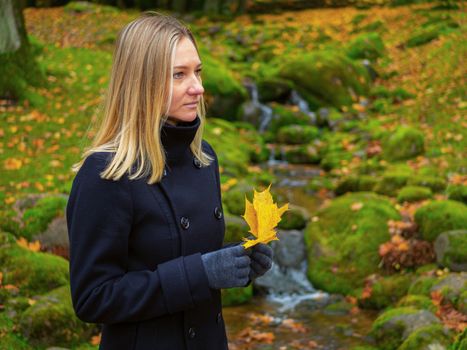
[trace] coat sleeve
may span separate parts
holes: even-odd
[[[203,301],[210,299],[211,295],[207,278],[200,254],[179,257],[161,264],[154,270],[128,271],[128,242],[132,230],[133,208],[129,180],[125,177],[117,181],[101,179],[99,174],[105,169],[106,160],[96,155],[91,155],[86,160],[74,180],[67,207],[67,221],[70,244],[70,278],[73,306],[78,317],[83,321],[97,323],[115,323],[140,321],[188,309]]]

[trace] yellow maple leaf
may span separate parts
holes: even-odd
[[[262,243],[266,244],[273,240],[278,240],[276,233],[275,228],[280,221],[282,215],[288,208],[288,203],[280,208],[274,203],[270,191],[271,184],[267,189],[261,192],[254,191],[253,204],[245,197],[245,214],[242,216],[250,227],[249,232],[253,234],[256,239],[248,240],[250,239],[242,238],[245,242],[243,245],[245,249],[253,246],[258,243]]]

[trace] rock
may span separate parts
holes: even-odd
[[[448,329],[441,325],[431,325],[422,327],[414,331],[402,344],[397,350],[423,350],[442,349],[446,349],[451,343],[452,331],[451,333]]]
[[[423,239],[433,242],[442,232],[461,229],[462,230],[467,229],[467,206],[457,201],[445,200],[440,201],[433,201],[426,205],[420,208],[415,212],[414,219],[420,230]]]
[[[363,65],[353,61],[339,52],[334,50],[322,50],[296,56],[285,60],[280,68],[279,76],[293,82],[298,93],[308,102],[310,110],[314,110],[321,107],[332,106],[340,109],[344,106],[349,106],[354,103],[354,99],[358,96],[367,96],[369,89],[370,78],[367,71]]]
[[[293,86],[291,82],[283,79],[277,78],[264,78],[259,80],[257,84],[259,96],[259,99],[262,103],[274,101],[284,103],[289,99]]]
[[[348,192],[372,191],[378,180],[374,176],[364,175],[360,176],[349,176],[342,179],[338,183],[334,192],[338,196],[342,195]]]
[[[431,288],[429,292],[440,292],[443,296],[445,298],[449,300],[454,304],[463,291],[467,290],[467,272],[461,272],[459,273],[450,273],[437,281]]]
[[[467,271],[467,230],[457,230],[441,233],[436,239],[434,243],[434,247],[438,264],[443,267],[447,267],[452,271]]]
[[[275,103],[271,103],[270,105],[273,111],[273,117],[269,125],[268,130],[274,136],[270,139],[274,139],[277,132],[281,127],[289,125],[312,125],[312,120],[309,115],[300,111],[296,108],[290,106],[282,105]]]
[[[296,125],[288,125],[282,127],[278,130],[277,137],[277,141],[281,143],[294,145],[301,144],[306,144],[319,137],[319,131],[316,127],[312,126]]]
[[[396,196],[399,190],[405,186],[409,177],[409,174],[405,172],[393,171],[389,171],[384,173],[381,179],[377,183],[374,188],[374,191],[379,194],[382,194],[388,196]]]
[[[19,326],[22,334],[28,339],[30,343],[38,347],[53,344],[57,346],[68,346],[79,343],[91,336],[96,329],[96,325],[85,323],[81,321],[76,317],[72,306],[70,289],[68,285],[53,290],[39,298],[36,303],[27,309],[21,316]]]
[[[285,160],[291,164],[319,164],[321,160],[318,149],[312,145],[300,145],[298,146],[287,146],[285,153]]]
[[[353,59],[368,59],[374,61],[382,56],[385,52],[385,48],[382,39],[378,33],[373,32],[371,33],[364,33],[358,36],[351,41],[348,45],[346,52],[347,56]]]
[[[305,208],[294,205],[289,205],[289,209],[283,214],[281,220],[278,225],[278,229],[289,230],[299,230],[304,229],[306,225],[309,220],[309,214]],[[303,237],[303,234],[300,235]]]
[[[246,101],[240,106],[239,111],[239,115],[237,119],[251,124],[252,125],[258,130],[260,126],[262,121],[262,110],[259,105],[254,103],[250,101]]]
[[[402,308],[397,308],[389,310],[381,314],[374,322],[371,330],[370,335],[374,337],[380,349],[384,350],[397,349],[411,334],[417,330],[427,326],[439,325],[441,323],[437,317],[432,313],[426,310],[419,310],[409,307]]]
[[[304,237],[307,246],[308,262],[308,276],[314,287],[333,293],[352,294],[355,288],[360,288],[363,284],[365,277],[378,271],[378,266],[380,259],[378,252],[379,245],[390,239],[387,224],[387,220],[398,220],[400,217],[398,212],[386,198],[367,192],[349,193],[349,194],[336,198],[326,207],[317,212],[314,220],[308,224]]]
[[[9,234],[5,233],[0,233],[0,267],[3,274],[3,284],[12,284],[19,288],[22,295],[27,296],[31,296],[44,293],[54,288],[68,284],[69,280],[68,261],[60,257],[51,254],[31,251],[19,246]]]
[[[246,196],[251,203],[254,188],[249,184],[245,182],[241,182],[234,186],[229,189],[223,193],[223,205],[229,213],[239,216],[245,214],[245,198]]]
[[[333,315],[345,315],[349,314],[354,306],[354,305],[345,301],[341,301],[334,303],[330,304],[324,308],[323,312],[326,314]]]
[[[410,127],[401,127],[391,132],[383,141],[383,154],[385,158],[391,161],[406,160],[415,157],[424,153],[424,134],[420,130]]]
[[[224,241],[228,243],[241,242],[243,237],[247,236],[249,228],[245,221],[241,217],[228,214],[229,213],[224,213],[225,227],[225,234]]]
[[[397,307],[412,307],[416,309],[423,309],[431,312],[434,313],[437,311],[437,307],[433,304],[432,300],[428,297],[423,295],[407,295],[402,298],[401,298],[397,304]]]
[[[0,312],[0,343],[1,349],[10,350],[34,350],[21,335],[17,333],[16,327],[12,319],[7,316],[4,312]]]
[[[408,179],[407,184],[411,186],[420,186],[431,189],[432,192],[434,193],[442,191],[446,188],[446,181],[442,178],[435,176],[419,175],[415,175],[413,176],[412,176]]]
[[[42,249],[55,254],[63,257],[68,259],[69,246],[69,242],[67,224],[65,216],[61,216],[54,219],[48,226],[45,232],[42,233],[33,237],[34,241],[39,240]]]
[[[438,278],[430,276],[420,276],[413,282],[409,288],[408,293],[409,294],[419,295],[423,295],[429,297],[430,297],[431,288],[437,283],[438,279]]]
[[[273,242],[274,255],[274,259],[280,267],[291,268],[295,268],[299,269],[302,263],[306,258],[306,253],[303,235],[303,231],[293,230],[285,231],[280,229],[277,234],[280,244],[277,242]]]
[[[406,186],[399,190],[397,197],[397,201],[400,203],[407,202],[414,202],[432,198],[432,193],[431,189],[427,187],[415,186]]]

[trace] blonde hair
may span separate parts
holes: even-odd
[[[154,12],[147,12],[124,27],[119,33],[114,53],[112,70],[108,89],[104,102],[102,123],[91,145],[83,154],[83,159],[72,168],[77,172],[88,156],[96,152],[115,152],[114,156],[104,171],[100,174],[102,178],[118,180],[128,171],[130,180],[148,176],[148,184],[153,184],[161,180],[166,161],[165,154],[161,141],[161,128],[167,120],[167,114],[171,103],[173,82],[172,77],[176,46],[182,38],[190,39],[199,53],[194,37],[190,30],[175,18]],[[208,166],[212,158],[202,151],[202,137],[205,119],[204,99],[202,97],[196,111],[201,123],[190,146],[191,151],[200,161],[203,166]],[[133,165],[138,165],[133,173]]]

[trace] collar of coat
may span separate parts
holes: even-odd
[[[197,115],[196,119],[191,122],[184,122],[173,125],[166,123],[162,126],[161,133],[161,141],[163,146],[166,153],[167,160],[171,161],[175,161],[183,156],[189,148],[193,140],[200,125],[200,120]]]

